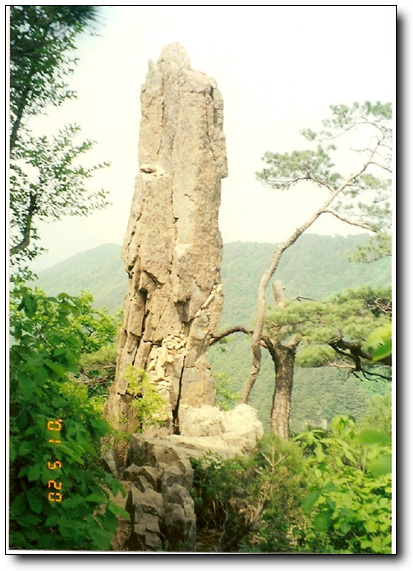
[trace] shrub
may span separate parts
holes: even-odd
[[[123,375],[128,384],[127,393],[131,395],[133,399],[130,406],[135,410],[142,428],[157,424],[162,424],[164,421],[166,401],[157,391],[154,383],[149,378],[145,371],[132,365],[128,365],[123,371]]]
[[[228,410],[234,407],[239,401],[240,396],[240,392],[234,392],[232,389],[233,384],[230,378],[224,373],[218,373],[215,380],[216,392],[216,403],[224,410]]]
[[[308,454],[307,467],[310,482],[310,490],[302,504],[308,513],[312,522],[307,531],[306,540],[307,548],[315,552],[363,554],[391,554],[391,437],[387,432],[369,429],[360,429],[347,417],[337,417],[333,420],[331,433],[315,430],[301,434],[297,438]]]
[[[225,460],[212,456],[199,460],[193,460],[195,476],[194,483],[194,495],[198,526],[203,530],[215,530],[215,551],[263,552],[287,552],[297,549],[299,531],[305,524],[305,515],[299,504],[307,491],[304,469],[304,461],[299,447],[293,443],[287,443],[276,437],[265,437],[259,444],[257,450],[251,455]]]
[[[114,343],[105,345],[98,350],[91,353],[83,353],[80,358],[79,365],[79,373],[76,378],[78,386],[84,387],[90,402],[98,413],[103,414],[104,406],[108,398],[109,392],[109,388],[114,381],[116,368],[116,346]]]
[[[68,373],[76,373],[80,354],[90,340],[90,332],[85,331],[85,312],[94,310],[84,300],[62,294],[54,298],[47,298],[43,292],[20,285],[12,291],[10,324],[12,339],[10,351],[10,507],[9,542],[11,549],[38,550],[108,550],[117,525],[117,518],[120,513],[127,515],[110,500],[110,493],[115,494],[120,490],[120,486],[111,475],[104,472],[99,463],[100,439],[108,433],[109,427],[88,402],[81,390],[69,380]]]

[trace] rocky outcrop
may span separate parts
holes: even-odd
[[[183,405],[193,406],[212,405],[215,400],[214,384],[206,358],[207,347],[218,326],[223,300],[220,272],[222,245],[218,224],[218,213],[220,202],[221,179],[227,175],[225,143],[223,132],[223,102],[214,80],[202,73],[191,69],[184,49],[177,43],[165,47],[157,64],[150,62],[147,77],[141,93],[142,114],[139,145],[139,170],[122,255],[129,278],[129,287],[124,304],[124,318],[118,341],[117,369],[106,410],[108,418],[122,430],[133,432],[140,426],[130,406],[134,396],[123,373],[129,364],[146,371],[165,401],[164,419],[169,433],[179,433],[180,410]]]
[[[124,520],[120,521],[117,535],[112,548],[117,551],[146,551],[161,552],[196,551],[196,518],[193,498],[191,496],[194,474],[190,459],[203,457],[208,454],[224,458],[231,458],[245,453],[254,448],[263,434],[263,427],[257,416],[256,410],[246,404],[241,404],[230,411],[224,411],[207,405],[197,408],[187,407],[182,417],[182,434],[151,437],[146,434],[133,434],[129,442],[124,467],[119,469],[113,452],[109,451],[104,455],[106,468],[123,481],[124,486],[128,493],[126,502],[118,497],[119,506],[126,507],[131,519],[130,523]]]
[[[131,517],[129,537],[125,537],[123,549],[131,551],[196,551],[196,519],[193,500],[190,491],[193,481],[193,471],[190,461],[176,446],[157,438],[148,439],[143,435],[133,435],[127,456],[126,467],[121,478],[130,485],[125,507]]]

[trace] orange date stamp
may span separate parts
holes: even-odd
[[[47,487],[55,490],[48,492],[48,500],[51,502],[55,502],[57,503],[62,502],[63,496],[61,491],[63,486],[62,482],[58,482],[54,479],[50,479],[47,483]],[[50,443],[57,444],[61,443],[60,433],[62,429],[62,419],[58,419],[56,420],[49,420],[47,424],[48,431],[53,432],[57,432],[60,434],[53,434],[53,438],[49,438],[48,442]],[[54,470],[57,468],[62,469],[62,462],[59,460],[55,460],[52,462],[48,461],[47,466],[49,470]]]

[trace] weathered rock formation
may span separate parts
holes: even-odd
[[[146,371],[167,403],[164,416],[169,432],[179,433],[179,410],[182,405],[199,406],[215,403],[214,385],[206,358],[206,349],[217,328],[223,301],[220,273],[222,243],[218,225],[218,213],[220,202],[221,179],[227,175],[225,142],[223,132],[223,102],[214,80],[202,73],[191,69],[184,49],[177,43],[165,47],[157,64],[150,62],[146,81],[141,91],[141,119],[139,149],[139,168],[130,216],[122,252],[129,278],[129,287],[124,304],[124,319],[118,342],[117,372],[106,410],[109,419],[131,433],[139,426],[130,404],[135,396],[124,376],[125,368],[131,364]]]
[[[194,501],[191,495],[194,474],[190,458],[200,458],[209,453],[225,458],[231,458],[247,452],[255,447],[258,441],[263,435],[263,427],[257,416],[256,410],[245,404],[241,404],[228,412],[208,405],[200,407],[187,407],[181,419],[181,435],[167,435],[163,437],[150,437],[146,434],[133,434],[129,443],[124,466],[118,469],[114,453],[109,450],[105,456],[106,468],[121,480],[127,492],[127,499],[118,498],[119,505],[127,510],[130,515],[130,522],[121,521],[112,548],[116,551],[187,551],[192,552],[197,550],[196,520]]]

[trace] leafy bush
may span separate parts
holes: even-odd
[[[154,383],[150,380],[145,371],[132,365],[128,365],[123,372],[123,376],[128,383],[127,393],[132,396],[131,406],[136,412],[142,428],[157,424],[163,424],[166,401],[157,390]]]
[[[300,539],[306,527],[306,515],[301,507],[301,503],[307,492],[307,477],[303,455],[299,446],[293,442],[287,442],[276,436],[266,436],[260,441],[253,460],[257,476],[254,487],[254,494],[261,506],[261,517],[254,530],[244,543],[244,551],[267,553],[300,551]]]
[[[54,298],[48,298],[39,290],[33,290],[23,285],[17,285],[11,293],[10,404],[10,513],[9,541],[11,549],[38,550],[108,550],[117,525],[117,518],[120,513],[127,515],[111,501],[110,494],[117,494],[121,487],[111,475],[104,472],[99,463],[100,439],[110,431],[107,424],[84,398],[83,391],[69,380],[68,373],[76,373],[78,360],[82,351],[98,346],[96,330],[88,329],[94,314],[89,302],[83,297],[75,298],[62,294]],[[104,341],[105,335],[101,335],[99,343]]]
[[[251,511],[253,507],[251,502],[249,485],[254,476],[254,470],[251,458],[241,457],[225,460],[218,456],[211,454],[199,459],[191,459],[194,470],[194,486],[192,491],[197,519],[197,534],[212,536],[212,542],[206,550],[210,551],[229,552],[238,551],[241,542],[249,532],[254,521],[254,517]]]
[[[308,455],[307,469],[310,480],[310,490],[302,504],[309,514],[312,524],[306,531],[306,546],[313,552],[366,554],[391,554],[391,516],[392,512],[391,497],[391,437],[387,432],[370,429],[357,430],[355,423],[347,417],[337,417],[333,420],[331,433],[315,430],[301,434],[297,438]]]
[[[194,468],[194,496],[198,529],[213,531],[215,540],[213,549],[217,551],[244,552],[287,552],[297,549],[297,538],[298,530],[305,525],[305,515],[299,504],[307,492],[303,458],[299,447],[293,443],[288,443],[277,437],[266,437],[259,444],[257,451],[252,455],[226,460],[212,456],[199,460],[192,460]]]
[[[376,430],[383,431],[390,435],[392,434],[392,393],[390,392],[383,396],[377,394],[371,398],[368,414],[361,420],[359,424],[361,428],[369,428],[373,426]]]
[[[335,417],[331,431],[316,429],[298,435],[295,442],[286,442],[276,437],[264,437],[253,454],[228,460],[213,456],[192,460],[194,468],[194,487],[193,491],[199,536],[208,538],[207,550],[212,551],[260,553],[282,553],[391,554],[391,439],[388,432],[360,427],[347,417]]]
[[[230,378],[224,373],[218,373],[215,378],[216,396],[216,403],[224,410],[228,410],[233,407],[238,403],[240,396],[240,392],[234,392],[232,389],[232,382]]]
[[[75,378],[79,381],[77,384],[83,386],[89,399],[89,401],[94,407],[97,412],[102,413],[109,394],[109,388],[114,381],[116,368],[116,345],[114,343],[105,345],[92,353],[83,353],[80,358],[79,365],[79,373]]]

